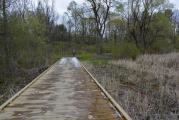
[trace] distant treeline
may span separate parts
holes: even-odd
[[[178,51],[179,45],[178,33],[179,29],[179,22],[177,14],[173,14],[173,5],[167,0],[130,0],[121,2],[113,0],[86,0],[82,5],[78,4],[74,1],[70,3],[66,13],[65,12],[63,22],[66,27],[67,33],[73,37],[68,37],[72,42],[80,44],[85,44],[82,51],[89,54],[91,52],[92,54],[95,53],[101,54],[108,53],[114,58],[131,58],[135,59],[136,55],[147,53],[164,53],[174,51]]]

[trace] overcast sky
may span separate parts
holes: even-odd
[[[54,0],[55,2],[56,11],[60,14],[58,15],[64,15],[62,14],[66,11],[69,4],[72,0]],[[175,8],[178,8],[179,10],[179,0],[169,0],[170,2],[174,4]],[[82,3],[86,0],[73,0],[76,1],[78,3]]]
[[[55,4],[55,9],[56,11],[59,15],[59,22],[62,22],[62,17],[65,11],[66,13],[67,9],[67,8],[70,2],[73,1],[78,2],[76,3],[81,4],[85,1],[87,0],[54,0]],[[179,9],[179,0],[169,0],[170,2],[174,4],[174,8],[177,9]],[[35,1],[37,0],[33,0]]]
[[[168,0],[172,3],[173,3],[176,9],[179,9],[179,0]]]
[[[56,11],[61,15],[63,15],[64,12],[66,12],[68,6],[71,1],[74,1],[72,0],[54,0],[55,2]],[[78,3],[79,3],[79,4],[84,2],[86,0],[73,0]]]

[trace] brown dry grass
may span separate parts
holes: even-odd
[[[90,70],[99,81],[124,108],[130,115],[134,120],[178,120],[179,118],[179,53],[170,53],[172,54],[154,55],[143,55],[138,57],[135,61],[129,60],[125,60],[111,61],[109,65],[87,65]]]

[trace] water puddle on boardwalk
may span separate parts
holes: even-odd
[[[67,58],[62,58],[59,62],[60,65],[62,65],[66,64]]]
[[[78,68],[81,67],[79,60],[75,57],[73,57],[72,59],[71,57],[71,62],[74,66]]]
[[[60,65],[64,65],[68,63],[74,64],[72,65],[76,67],[76,68],[80,68],[81,66],[79,60],[75,57],[68,57],[66,58],[62,58],[59,62]]]

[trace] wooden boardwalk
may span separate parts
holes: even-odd
[[[3,109],[0,113],[0,120],[120,120],[119,114],[114,108],[95,83],[85,71],[82,67],[80,67],[76,60],[74,60],[71,58],[63,59],[55,64],[43,75],[33,84],[27,89],[18,97]]]

